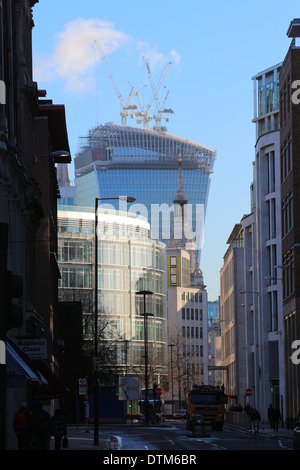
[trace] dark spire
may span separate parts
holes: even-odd
[[[181,158],[181,153],[179,153],[178,164],[179,162],[178,171],[177,189],[176,193],[174,201],[173,199],[174,204],[180,204],[182,207],[182,205],[187,203],[187,199],[185,194],[184,191],[182,175]]]

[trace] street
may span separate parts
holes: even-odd
[[[131,451],[135,450],[150,451],[160,451],[160,450],[172,452],[212,450],[292,450],[293,446],[293,439],[282,436],[274,437],[264,435],[263,433],[255,435],[248,431],[236,428],[234,429],[225,425],[223,431],[212,431],[208,425],[205,429],[205,436],[198,435],[194,437],[187,436],[186,429],[186,423],[183,421],[168,421],[164,426],[142,426],[137,423],[135,423],[124,426],[101,425],[99,437],[105,436],[102,446],[102,450],[110,450]],[[89,433],[86,433],[83,428],[76,429],[69,430],[69,440],[70,444],[69,449],[83,450],[90,448],[97,450],[93,446],[93,431],[91,428]],[[79,442],[84,439],[83,443]]]

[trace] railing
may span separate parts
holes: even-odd
[[[244,428],[248,430],[251,430],[251,419],[249,415],[243,412],[229,411],[228,410],[225,414],[225,421],[227,424],[231,424]]]

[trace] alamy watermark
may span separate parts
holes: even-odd
[[[290,357],[291,360],[293,364],[298,365],[300,364],[300,340],[294,340],[291,346],[292,349],[296,349]]]
[[[119,212],[140,215],[150,224],[151,230],[151,238],[157,240],[161,238],[169,241],[172,237],[175,241],[184,239],[192,244],[186,243],[186,250],[192,249],[199,250],[203,248],[204,238],[204,223],[205,215],[204,204],[183,204],[183,214],[180,207],[176,204],[170,205],[166,203],[158,204],[151,204],[150,209],[150,215],[148,209],[145,204],[135,203],[130,205],[129,211],[127,207],[126,197],[119,196]],[[102,209],[109,209],[114,211],[116,207],[110,204],[104,203],[101,206]]]
[[[6,87],[4,81],[0,80],[0,105],[5,105],[6,103]]]
[[[296,90],[292,92],[292,103],[296,105],[298,105],[300,102],[300,80],[296,80],[292,82],[292,90]]]

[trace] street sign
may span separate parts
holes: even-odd
[[[79,387],[78,391],[79,395],[87,395],[87,382],[86,378],[81,378],[78,380],[79,386]]]
[[[163,389],[159,387],[159,388],[156,389],[156,395],[161,396],[163,393]]]
[[[252,389],[246,389],[245,394],[245,396],[251,396],[252,394]]]
[[[139,385],[138,378],[136,377],[130,377],[122,376],[124,377],[119,377],[119,400],[138,400],[139,398]]]
[[[17,339],[17,345],[31,360],[46,359],[47,357],[47,340],[44,338],[27,338],[21,337]]]

